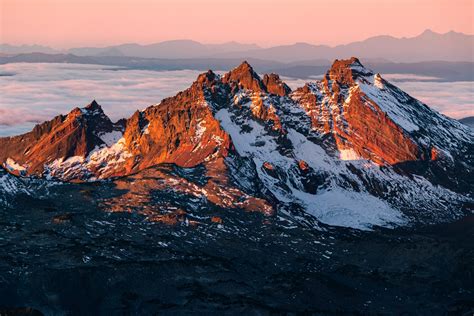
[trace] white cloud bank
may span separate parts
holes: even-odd
[[[429,106],[446,115],[457,119],[469,116],[474,116],[474,82],[470,81],[456,82],[440,82],[418,81],[401,81],[397,82],[392,82],[397,86],[406,92]]]
[[[50,119],[59,114],[66,114],[76,106],[83,107],[94,99],[103,106],[105,112],[114,120],[129,116],[135,111],[160,102],[163,98],[171,96],[188,87],[197,77],[200,71],[185,70],[181,71],[164,71],[126,70],[121,68],[95,65],[34,63],[19,63],[0,65],[0,136],[15,135],[29,131],[37,123]],[[402,78],[397,77],[396,85],[444,114],[457,118],[474,115],[473,103],[474,97],[474,82],[432,82],[424,80],[414,82],[412,77],[409,82],[398,81]],[[305,80],[285,78],[292,88],[303,85]]]
[[[66,114],[75,107],[83,107],[95,99],[98,103],[102,105],[105,112],[113,120],[128,117],[135,111],[160,102],[163,98],[171,96],[190,86],[200,72],[191,70],[169,71],[127,70],[120,68],[94,65],[31,63],[12,64],[0,65],[0,136],[14,135],[28,131],[37,123],[50,119],[59,114]]]

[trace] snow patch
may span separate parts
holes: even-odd
[[[119,141],[120,138],[122,138],[123,134],[121,131],[114,131],[107,133],[103,133],[98,135],[101,139],[107,146],[111,146]]]
[[[362,158],[352,149],[343,149],[339,150],[339,158],[342,160],[346,161],[361,160]]]
[[[330,225],[348,227],[364,230],[369,230],[374,226],[392,226],[406,224],[407,220],[405,219],[400,211],[394,209],[384,201],[364,192],[355,192],[339,189],[341,188],[332,188],[308,200],[310,203],[307,208],[308,212],[316,217],[322,222]]]
[[[126,159],[133,155],[127,151],[125,147],[125,138],[122,137],[115,143],[112,146],[108,147],[97,148],[92,151],[87,158],[88,163],[86,164],[89,166],[96,166],[101,165],[102,169],[106,170],[110,168],[114,165],[125,162]]]
[[[379,89],[384,89],[384,87],[385,87],[382,79],[380,75],[380,74],[376,73],[378,74],[374,75],[374,83],[373,83],[375,87],[377,87]]]
[[[13,194],[18,192],[19,190],[18,186],[12,180],[12,176],[8,174],[1,174],[0,177],[0,192],[5,193]]]
[[[142,130],[142,134],[147,135],[150,133],[149,129],[150,125],[150,123],[148,123]]]
[[[280,154],[278,150],[278,144],[273,136],[268,135],[264,127],[253,119],[243,122],[252,129],[241,131],[242,122],[236,122],[236,117],[227,109],[221,109],[216,113],[216,117],[225,131],[230,135],[237,151],[242,156],[252,158],[256,166],[258,176],[268,189],[282,202],[293,202],[302,206],[306,211],[322,222],[332,225],[349,227],[366,230],[375,225],[391,226],[405,223],[402,213],[392,207],[387,203],[363,191],[359,192],[354,192],[349,189],[340,188],[334,181],[331,188],[315,194],[306,192],[303,187],[284,179],[298,177],[291,171],[298,160],[303,160],[314,170],[326,172],[331,174],[346,173],[346,165],[339,163],[327,154],[322,147],[312,142],[304,135],[291,128],[287,128],[287,138],[291,142],[293,157]],[[267,161],[279,171],[288,174],[279,179],[268,174],[262,166]],[[359,156],[351,150],[342,151],[343,158],[360,160]],[[328,181],[336,179],[329,176]],[[258,146],[254,145],[258,142]]]
[[[7,158],[6,162],[4,163],[4,167],[10,171],[10,172],[17,171],[21,172],[26,171],[26,167],[17,163],[16,161],[11,158]]]
[[[62,158],[57,159],[50,163],[45,165],[45,175],[47,179],[58,178],[66,180],[75,177],[85,178],[90,177],[92,173],[91,170],[96,170],[97,173],[100,174],[99,178],[104,178],[107,174],[112,172],[117,167],[122,165],[132,154],[126,150],[125,143],[125,139],[122,137],[115,143],[110,146],[97,147],[92,150],[87,157],[77,156],[70,157],[66,159]],[[118,135],[117,133],[112,134],[105,138],[109,141]],[[97,178],[89,178],[89,180],[94,180]]]
[[[200,140],[204,134],[206,130],[206,125],[205,127],[206,121],[204,120],[202,120],[197,123],[195,133],[195,138],[196,140]]]

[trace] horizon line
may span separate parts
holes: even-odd
[[[198,43],[204,45],[222,45],[234,43],[242,45],[254,45],[258,47],[257,49],[264,49],[282,46],[290,46],[300,44],[305,44],[315,46],[323,46],[331,48],[342,46],[365,41],[373,38],[384,37],[390,37],[396,39],[411,39],[419,37],[426,33],[432,33],[438,35],[446,35],[452,33],[470,36],[474,36],[473,34],[452,30],[445,32],[437,32],[427,27],[425,30],[417,35],[399,37],[388,34],[381,34],[367,37],[363,39],[351,41],[334,45],[304,41],[290,42],[271,45],[264,45],[254,42],[253,43],[247,42],[243,42],[235,40],[231,40],[222,42],[213,42],[201,41],[188,38],[180,38],[168,40],[154,41],[146,43],[144,42],[117,42],[117,43],[104,46],[95,46],[91,44],[74,45],[69,47],[59,48],[56,46],[38,43],[31,43],[13,44],[6,42],[0,42],[0,45],[6,45],[18,47],[39,46],[59,51],[65,51],[76,48],[105,48],[117,46],[134,44],[132,45],[147,46],[170,42],[184,42],[186,41]]]

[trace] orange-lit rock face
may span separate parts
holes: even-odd
[[[259,77],[252,68],[247,62],[243,62],[241,65],[224,75],[222,82],[226,84],[236,84],[240,87],[244,89],[249,90],[256,92],[265,92],[265,87]]]
[[[431,148],[431,153],[430,157],[432,161],[437,160],[440,158],[440,154],[438,150],[434,147]]]
[[[353,70],[353,65],[361,66],[361,65],[358,59],[354,57],[350,59],[346,60],[335,60],[330,69],[327,73],[323,80],[324,82],[328,83],[329,80],[336,82],[340,85],[349,86],[354,85],[355,81],[354,80],[357,72]]]
[[[258,95],[255,95],[252,100],[251,110],[254,117],[259,119],[263,121],[271,121],[273,125],[273,129],[284,133],[284,130],[282,128],[281,120],[277,114],[275,109],[272,104],[265,104],[264,100]]]
[[[222,83],[230,86],[230,91],[237,91],[241,89],[245,91],[251,99],[251,110],[254,117],[265,122],[271,122],[273,129],[284,133],[280,120],[273,105],[267,100],[268,95],[271,94],[282,96],[286,96],[292,91],[276,74],[264,75],[263,81],[247,62],[243,62],[242,64],[223,76]]]
[[[268,93],[270,93],[281,96],[285,96],[289,94],[291,90],[280,78],[277,74],[271,73],[273,74],[265,74],[263,78],[263,83],[265,86]]]
[[[273,73],[269,74],[264,74],[263,79],[261,79],[251,66],[245,61],[243,63],[223,76],[222,81],[224,84],[237,85],[238,87],[258,93],[268,93],[281,96],[286,96],[292,91],[280,78],[278,75]]]
[[[380,164],[394,164],[407,161],[419,160],[420,154],[418,147],[404,131],[399,127],[373,102],[367,99],[363,93],[356,89],[351,95],[351,101],[347,104],[344,117],[350,128],[337,128],[339,138],[338,147],[344,149],[345,145],[355,150],[361,156]],[[346,139],[344,142],[342,138]]]
[[[268,162],[264,162],[263,165],[264,168],[268,170],[274,170],[274,168],[272,164]]]
[[[214,216],[211,218],[211,222],[219,224],[222,224],[223,222],[223,221],[220,217],[216,216]]]
[[[207,199],[211,202],[219,206],[229,208],[238,208],[253,212],[259,212],[267,215],[271,215],[275,212],[273,208],[266,200],[248,195],[232,185],[229,180],[228,173],[229,172],[223,158],[220,158],[206,163],[207,175],[210,179],[204,187],[207,193]]]
[[[114,125],[103,113],[101,108],[95,101],[84,109],[75,109],[66,116],[58,116],[54,120],[39,125],[30,133],[12,138],[1,138],[0,161],[11,159],[17,164],[26,166],[25,175],[42,175],[51,163],[64,169],[60,175],[58,171],[53,175],[69,181],[81,179],[84,174],[97,178],[106,178],[126,175],[162,163],[173,163],[185,167],[192,167],[211,157],[225,157],[231,145],[230,139],[213,116],[212,112],[204,96],[204,89],[213,89],[212,84],[217,82],[214,74],[211,72],[201,75],[190,88],[170,98],[164,100],[158,105],[150,107],[142,112],[137,112],[130,118]],[[123,128],[123,139],[110,150],[101,150],[105,145],[99,136],[109,133],[121,133]],[[83,164],[82,176],[69,173],[66,169],[79,164]],[[104,168],[103,164],[111,164]]]
[[[330,109],[328,105],[322,103],[323,97],[316,89],[312,87],[312,85],[307,84],[303,87],[298,89],[293,93],[293,97],[296,102],[300,104],[302,108],[306,111],[311,120],[312,128],[318,131],[323,134],[330,133],[333,125],[333,116]]]
[[[307,163],[303,160],[299,160],[298,162],[298,166],[301,171],[308,171],[309,169],[309,167]]]
[[[435,147],[431,147],[429,155],[431,161],[446,160],[452,161],[452,157],[449,157],[446,153],[439,149]]]
[[[169,213],[163,214],[151,214],[148,216],[148,220],[152,222],[156,222],[168,225],[176,225],[179,223],[185,222],[187,218],[186,217],[186,212],[180,209],[176,210]]]
[[[4,161],[10,158],[22,165],[27,167],[26,174],[42,175],[44,164],[48,163],[58,158],[67,158],[77,156],[85,157],[96,145],[100,145],[102,142],[96,135],[101,132],[107,132],[112,130],[112,123],[104,113],[97,103],[94,101],[83,110],[76,108],[66,116],[61,115],[56,117],[52,120],[38,125],[30,132],[26,134],[9,138],[0,138],[0,160]]]
[[[354,151],[359,156],[379,164],[392,164],[421,159],[422,156],[417,144],[372,100],[360,90],[356,83],[355,79],[358,75],[358,71],[368,71],[361,67],[357,59],[353,58],[349,60],[335,61],[321,83],[314,85],[307,85],[294,92],[293,98],[299,102],[310,118],[313,129],[317,130],[322,134],[331,134],[334,138],[336,146],[340,151],[349,149]]]
[[[203,162],[208,156],[226,156],[231,143],[229,137],[220,126],[218,121],[214,117],[204,98],[202,89],[196,83],[190,88],[172,98],[165,99],[160,105],[151,107],[142,112],[138,112],[128,121],[124,136],[126,141],[127,147],[134,157],[139,157],[130,167],[134,170],[140,170],[161,163],[174,163],[183,167],[191,167]]]

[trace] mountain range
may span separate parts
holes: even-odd
[[[306,43],[299,43],[263,48],[253,44],[243,44],[235,42],[220,44],[204,44],[190,40],[176,40],[144,45],[133,43],[104,47],[83,47],[73,48],[63,51],[36,45],[15,46],[6,44],[0,45],[0,54],[20,54],[37,52],[50,54],[55,53],[73,54],[79,56],[122,56],[146,58],[161,58],[168,59],[191,58],[232,58],[261,59],[284,63],[293,62],[302,62],[314,64],[325,65],[334,58],[347,58],[351,56],[358,56],[363,60],[403,62],[438,61],[474,61],[474,35],[459,33],[453,31],[443,34],[438,33],[428,30],[417,36],[409,38],[398,38],[386,35],[372,37],[365,40],[337,46],[317,45]],[[313,60],[315,55],[319,60]]]
[[[472,211],[473,204],[474,132],[468,127],[429,108],[366,67],[356,58],[335,61],[321,80],[309,83],[293,91],[274,73],[259,76],[247,61],[221,76],[210,70],[201,74],[189,88],[141,111],[137,111],[129,118],[112,123],[96,101],[36,126],[31,132],[19,136],[0,138],[0,162],[7,173],[1,179],[10,192],[27,188],[13,188],[17,177],[76,183],[103,181],[113,181],[117,187],[130,192],[122,196],[103,203],[115,212],[134,207],[151,216],[147,207],[149,194],[137,194],[134,190],[163,192],[166,196],[161,207],[175,214],[179,210],[213,206],[228,209],[262,213],[266,215],[285,214],[294,218],[312,218],[311,222],[370,230],[376,226],[395,226],[433,223],[450,220]]]

